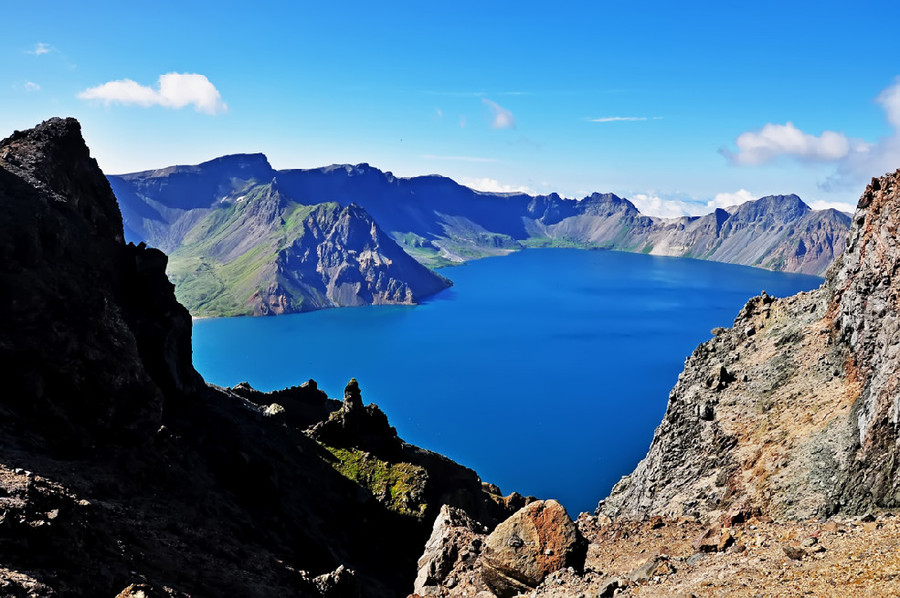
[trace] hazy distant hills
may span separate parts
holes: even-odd
[[[645,216],[629,201],[612,194],[594,194],[579,201],[551,195],[479,193],[442,176],[399,178],[365,164],[275,171],[262,154],[228,155],[196,166],[175,166],[159,170],[108,177],[121,206],[127,238],[141,240],[172,254],[169,271],[178,288],[179,299],[195,314],[282,313],[334,306],[374,303],[411,303],[450,284],[407,257],[407,253],[426,266],[436,267],[529,247],[560,246],[609,249],[713,260],[783,271],[821,275],[844,247],[850,217],[835,210],[814,211],[795,195],[771,196],[699,217],[668,219]]]

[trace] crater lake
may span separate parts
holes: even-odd
[[[227,387],[245,381],[264,392],[298,384],[312,378],[332,397],[341,398],[345,383],[356,377],[365,403],[378,403],[404,440],[447,456],[477,471],[484,481],[499,485],[502,491],[559,499],[572,516],[593,510],[620,477],[630,473],[647,450],[686,357],[719,326],[730,326],[741,307],[762,290],[779,297],[819,287],[821,278],[697,260],[617,252],[570,249],[531,249],[500,257],[482,259],[442,271],[455,285],[416,306],[382,306],[334,309],[285,316],[196,320],[193,333],[194,364],[207,381]]]

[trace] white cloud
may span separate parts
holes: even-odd
[[[836,170],[817,185],[822,189],[829,192],[851,190],[855,191],[871,177],[894,171],[900,166],[900,76],[894,82],[880,93],[874,100],[882,107],[891,129],[889,134],[874,142],[857,139],[847,139],[848,150],[835,159]]]
[[[900,78],[896,78],[893,85],[882,91],[876,99],[876,102],[880,104],[885,111],[889,123],[896,129],[900,129]]]
[[[429,154],[425,154],[421,156],[423,159],[453,161],[459,161],[477,163],[488,163],[497,162],[500,160],[493,158],[488,158],[468,156],[446,156]]]
[[[24,89],[27,91],[37,91],[41,89],[40,85],[34,82],[30,81],[29,81],[24,84]]]
[[[459,182],[463,185],[472,189],[480,191],[499,193],[523,193],[534,194],[533,190],[526,186],[509,185],[505,185],[494,179],[488,178],[461,178]]]
[[[812,201],[807,204],[814,210],[836,209],[837,210],[852,215],[856,210],[855,204],[851,204],[840,202],[832,202],[820,200]]]
[[[805,161],[836,161],[847,156],[851,150],[851,141],[841,133],[826,130],[818,137],[804,132],[794,126],[790,121],[783,125],[768,123],[758,131],[743,132],[735,141],[738,151],[723,150],[722,153],[733,163],[741,165],[757,165],[770,162],[782,156],[792,156]]]
[[[511,111],[486,98],[482,98],[482,103],[490,108],[493,115],[491,127],[498,129],[504,129],[515,128],[515,119]]]
[[[205,75],[184,73],[169,73],[159,77],[157,89],[141,85],[130,79],[111,81],[96,87],[90,88],[78,94],[79,99],[102,101],[106,105],[115,104],[136,105],[144,107],[157,106],[178,109],[191,105],[199,112],[216,115],[227,110],[226,104],[222,101],[220,93]]]
[[[673,218],[677,217],[702,215],[710,211],[701,203],[694,203],[681,200],[665,199],[651,192],[649,193],[638,193],[630,195],[628,198],[643,215],[667,218]]]
[[[46,43],[40,42],[35,45],[34,49],[27,52],[27,53],[39,56],[54,51],[54,48],[50,45]]]
[[[588,121],[598,123],[621,122],[629,122],[653,120],[661,120],[663,117],[641,117],[619,116],[613,116],[611,117],[589,118]]]
[[[727,208],[731,206],[739,205],[752,200],[757,199],[753,194],[745,189],[741,189],[733,193],[718,193],[712,200],[707,203],[707,207],[711,209],[720,208]]]

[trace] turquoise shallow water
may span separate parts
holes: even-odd
[[[574,517],[579,511],[592,511],[619,478],[630,472],[646,451],[686,356],[718,326],[729,326],[747,299],[765,289],[770,295],[785,296],[820,286],[819,278],[702,261],[603,251],[543,249],[484,259],[444,271],[456,285],[416,307],[385,306],[337,309],[279,317],[200,320],[194,323],[194,359],[197,369],[212,383],[229,386],[245,380],[261,390],[279,389],[313,378],[330,396],[341,397],[344,384],[352,377],[359,379],[364,401],[378,403],[404,440],[447,455],[479,472],[483,480],[498,484],[502,490],[559,499]]]

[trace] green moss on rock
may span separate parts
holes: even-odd
[[[335,457],[332,466],[345,477],[365,488],[380,502],[396,513],[419,518],[424,516],[428,505],[425,499],[425,488],[428,478],[426,470],[419,466],[404,462],[392,463],[379,459],[371,454],[354,448],[337,448],[321,445]]]

